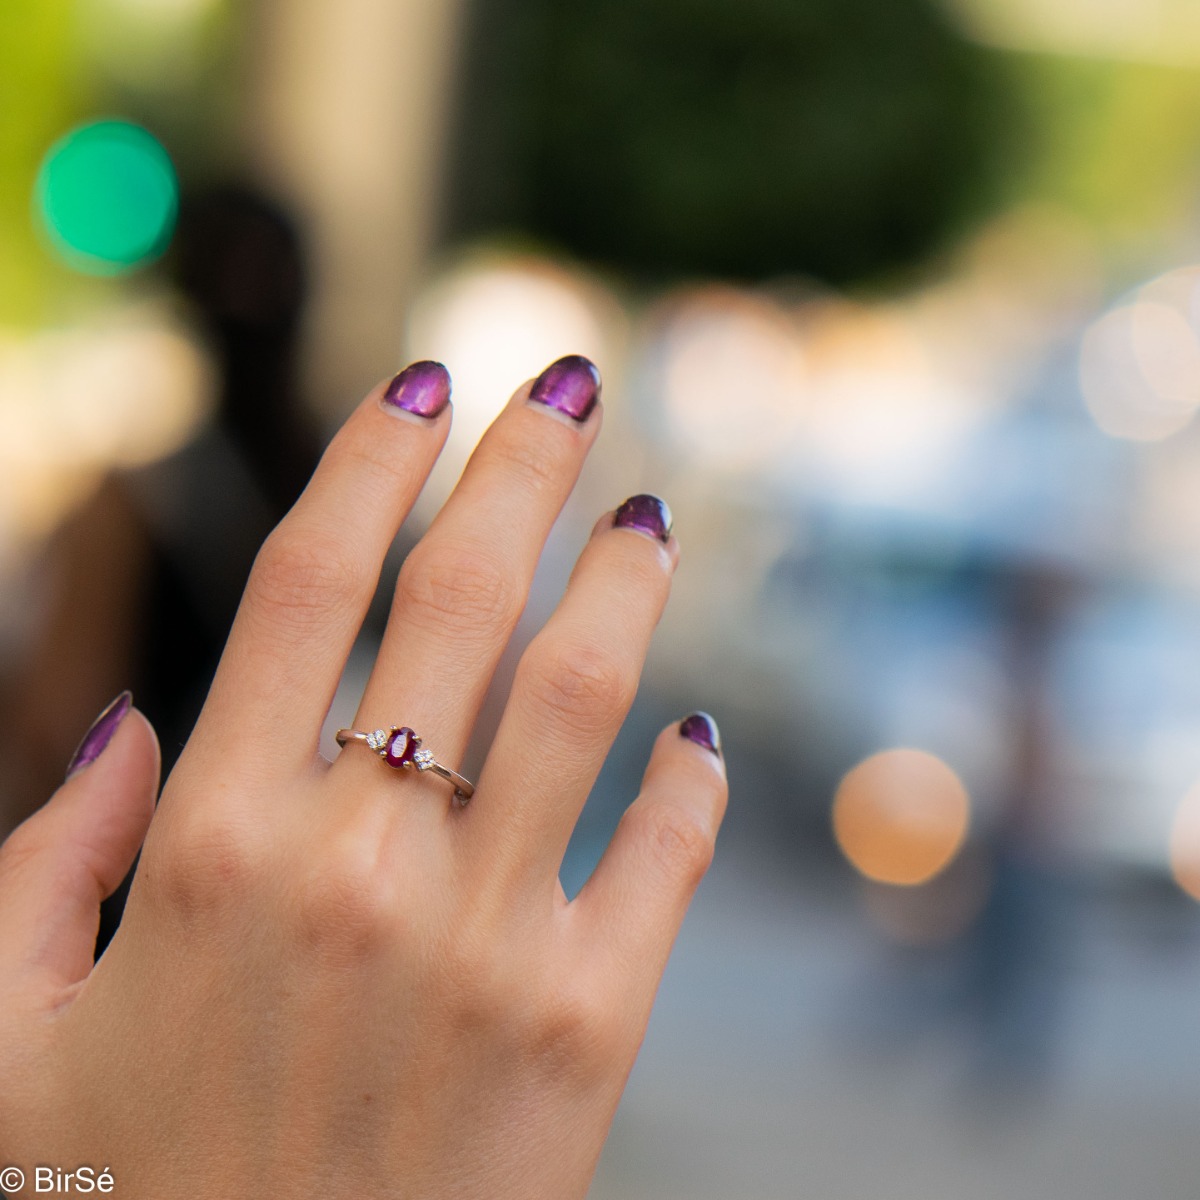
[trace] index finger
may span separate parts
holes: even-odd
[[[372,598],[387,549],[419,493],[445,441],[450,425],[450,377],[442,364],[419,361],[371,391],[334,437],[299,500],[263,545],[256,560],[195,734],[225,754],[243,755],[250,744],[256,758],[279,755],[307,767],[316,755],[321,726],[348,656]]]

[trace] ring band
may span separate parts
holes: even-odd
[[[454,798],[461,808],[470,800],[474,792],[474,785],[456,772],[436,762],[431,752],[422,748],[422,739],[409,727],[392,727],[390,732],[382,729],[366,732],[353,729],[339,729],[335,736],[338,746],[343,747],[352,742],[362,743],[395,768],[411,768],[421,772],[431,771],[450,782],[454,788]]]

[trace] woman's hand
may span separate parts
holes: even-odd
[[[659,735],[642,787],[592,878],[569,904],[556,877],[571,831],[633,697],[651,633],[664,607],[678,552],[663,505],[646,496],[598,519],[557,611],[523,654],[502,721],[469,805],[451,804],[451,786],[431,772],[394,771],[362,745],[349,745],[332,765],[317,755],[319,733],[390,544],[442,447],[450,422],[449,379],[442,367],[424,362],[371,393],[333,440],[306,491],[260,552],[201,719],[155,810],[158,747],[148,722],[119,703],[60,790],[0,848],[0,1164],[24,1167],[32,1196],[35,1164],[110,1170],[118,1198],[370,1197],[566,1199],[585,1195],[687,904],[710,860],[725,801],[724,772],[713,725],[700,715]],[[401,569],[388,628],[355,727],[412,726],[441,763],[457,769],[492,674],[523,607],[542,546],[599,429],[598,377],[588,360],[568,357],[519,390],[483,438],[452,496]],[[98,908],[145,843],[121,928],[99,963],[91,967]]]

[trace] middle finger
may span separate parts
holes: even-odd
[[[417,731],[442,763],[457,768],[494,671],[524,607],[537,563],[552,525],[572,489],[600,426],[599,374],[589,359],[570,355],[550,365],[535,381],[519,389],[479,442],[451,496],[400,569],[385,637],[358,711],[357,728],[370,730],[404,723]]]

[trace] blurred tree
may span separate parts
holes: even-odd
[[[32,220],[30,199],[39,161],[47,147],[79,112],[83,93],[71,42],[71,4],[66,0],[46,0],[37,4],[23,2],[0,5],[0,109],[6,116],[0,123],[0,325],[36,325],[54,281],[60,281],[67,273],[52,267],[52,275]]]
[[[475,0],[468,31],[445,230],[447,239],[504,231],[532,235],[588,259],[643,275],[701,274],[751,278],[798,272],[841,284],[908,264],[941,243],[997,196],[1020,121],[1003,54],[965,42],[929,0]]]

